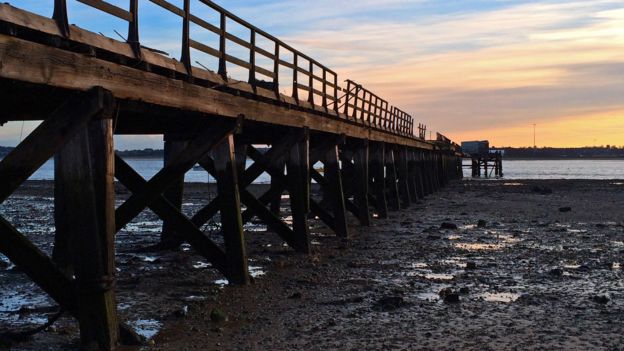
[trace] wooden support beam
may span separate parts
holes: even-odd
[[[175,164],[175,160],[186,147],[188,143],[186,140],[180,139],[169,132],[164,135],[164,166]],[[182,235],[176,232],[169,221],[163,220],[162,232],[158,248],[160,249],[173,250],[178,249],[184,240]],[[164,196],[176,209],[181,210],[183,200],[184,184],[184,174],[172,181],[172,184],[164,191]]]
[[[271,188],[275,189],[279,187],[283,189],[280,185],[280,180],[284,178],[285,165],[286,161],[285,156],[281,156],[274,159],[270,161],[269,167],[271,178]],[[278,197],[276,195],[270,204],[270,209],[272,213],[278,217],[280,216],[281,208],[281,192]]]
[[[335,223],[336,235],[340,237],[349,237],[348,225],[346,217],[346,211],[341,171],[339,163],[339,148],[337,144],[328,149],[323,160],[326,180],[329,185],[329,192],[328,192]]]
[[[410,150],[410,156],[409,167],[410,177],[412,178],[416,195],[415,199],[423,199],[425,195],[424,193],[423,182],[422,176],[419,167],[419,162],[417,158],[417,151],[413,150]]]
[[[47,118],[11,152],[0,161],[0,185],[0,203],[4,202],[16,189],[59,150],[64,144],[68,140],[79,131],[85,128],[88,122],[103,111],[107,107],[113,105],[113,98],[111,94],[103,89],[96,87],[85,93],[77,93]]]
[[[294,231],[286,225],[280,218],[276,216],[257,199],[250,193],[246,190],[241,190],[240,193],[242,202],[272,230],[276,232],[288,245],[294,248],[297,248]]]
[[[368,226],[370,225],[370,213],[368,197],[369,191],[369,144],[368,140],[362,140],[355,146],[354,159],[355,184],[354,201],[359,212],[357,216],[361,225]]]
[[[116,210],[116,222],[117,230],[121,229],[134,218],[147,206],[157,199],[170,184],[193,167],[202,157],[239,127],[240,121],[226,121],[209,128],[205,128],[198,133],[189,143],[187,147],[181,152],[179,157],[151,178],[141,192],[134,193]]]
[[[227,263],[225,256],[225,252],[200,231],[196,225],[187,218],[174,206],[165,199],[161,194],[157,199],[150,204],[149,208],[161,218],[166,219],[177,229],[198,253],[204,257],[217,269],[225,276],[229,278],[228,274]],[[148,183],[120,157],[116,154],[115,163],[115,176],[121,183],[134,193],[138,193],[144,190]]]
[[[113,139],[112,119],[102,119],[91,122],[88,127],[77,133],[61,151],[56,159],[59,163],[59,169],[57,183],[64,183],[62,198],[65,203],[62,208],[68,212],[59,215],[72,218],[72,225],[68,226],[71,250],[76,279],[78,311],[82,349],[112,350],[118,346],[119,334],[114,288],[115,284],[114,224]]]
[[[309,253],[311,249],[308,216],[310,209],[310,171],[309,148],[309,131],[307,128],[302,131],[302,137],[298,143],[290,150],[287,166],[287,172],[288,190],[290,198],[290,203],[293,220],[293,228],[295,244],[298,251]]]
[[[266,170],[273,159],[279,157],[293,145],[295,139],[291,136],[287,136],[284,140],[275,144],[266,154],[262,154],[252,146],[248,145],[247,150],[248,154],[255,162],[239,176],[240,180],[239,189],[245,189]],[[218,212],[219,204],[221,200],[218,195],[212,202],[201,209],[193,216],[192,221],[198,227],[204,224]],[[210,165],[212,162],[209,157],[199,161],[200,165],[205,168],[208,172],[214,172],[214,167]],[[243,213],[243,222],[247,222],[245,215]],[[283,188],[278,190],[283,191]]]
[[[68,278],[53,262],[53,261],[8,222],[4,218],[0,217],[0,252],[4,255],[54,300],[76,317],[78,314],[77,299],[76,292],[73,281]]]
[[[371,165],[370,163],[374,198],[375,198],[374,204],[379,217],[380,218],[387,218],[388,214],[388,209],[385,190],[385,144],[380,142],[372,143]]]
[[[397,211],[401,209],[401,204],[399,194],[397,178],[397,172],[396,168],[394,151],[392,147],[388,147],[386,150],[386,175],[385,184],[387,188],[388,194],[388,207],[392,210]]]
[[[411,149],[405,146],[405,155],[407,167],[407,179],[410,198],[413,203],[418,203],[419,196],[417,189],[417,181],[415,175],[413,171],[413,164],[412,160],[413,154]]]
[[[408,208],[412,202],[410,193],[410,189],[408,175],[407,152],[406,148],[402,146],[396,146],[396,168],[398,183],[399,197],[401,201],[401,208]]]
[[[218,195],[221,199],[220,204],[221,223],[225,246],[228,275],[230,282],[236,284],[248,284],[249,280],[246,251],[241,213],[241,206],[239,192],[236,160],[234,154],[234,136],[230,135],[211,152],[214,163],[215,173],[214,175],[217,180]]]

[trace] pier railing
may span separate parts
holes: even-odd
[[[413,138],[424,139],[423,126],[421,123],[416,131],[412,116],[389,103],[361,85],[346,79],[346,88],[340,85],[337,73],[326,66],[275,37],[242,19],[209,0],[184,0],[181,8],[165,0],[148,0],[182,19],[182,30],[180,62],[184,65],[189,76],[194,77],[193,71],[200,68],[193,66],[194,59],[192,49],[216,58],[218,62],[218,67],[210,67],[200,64],[205,69],[217,72],[223,79],[228,80],[229,64],[249,71],[248,83],[255,88],[263,88],[273,91],[278,99],[280,96],[280,88],[290,88],[292,97],[299,103],[306,102],[314,106],[319,106],[327,112],[369,127]],[[124,9],[103,0],[74,0],[128,22],[128,32],[126,40],[131,47],[137,59],[141,59],[141,47],[139,33],[139,0],[129,0],[128,8]],[[67,13],[67,0],[55,0],[53,17],[64,35],[69,36],[69,23]],[[197,38],[195,28],[207,31],[219,37],[218,45],[211,45]],[[227,28],[230,21],[249,31],[246,39],[234,34]],[[218,20],[211,21],[194,14],[208,10],[214,11]],[[248,57],[240,57],[233,52],[237,45],[249,51]],[[280,77],[280,72],[288,69],[292,72],[289,77]],[[261,65],[259,59],[273,63]],[[259,47],[258,40],[265,44]]]

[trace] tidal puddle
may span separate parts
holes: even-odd
[[[520,294],[516,293],[484,293],[477,296],[487,302],[497,302],[510,303],[516,301],[520,296]]]
[[[422,275],[424,278],[430,280],[436,280],[449,281],[454,279],[456,277],[455,276],[451,274],[437,273],[430,273]]]
[[[162,323],[159,321],[151,319],[139,319],[137,320],[128,322],[129,325],[134,328],[137,333],[147,339],[151,339],[153,337],[159,332],[162,327]]]
[[[162,221],[153,221],[133,222],[129,223],[124,227],[124,231],[135,233],[135,232],[139,232],[160,233],[162,230]]]
[[[504,186],[521,186],[525,184],[518,182],[506,182],[508,183],[503,183]]]
[[[469,251],[491,251],[498,250],[502,249],[505,245],[498,243],[455,243],[452,245],[456,248]]]

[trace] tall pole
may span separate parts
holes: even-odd
[[[533,134],[534,139],[533,137],[534,141],[534,150],[536,147],[536,125],[534,122],[533,126],[533,130],[534,134],[533,132],[534,136]]]

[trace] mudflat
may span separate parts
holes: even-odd
[[[390,213],[389,219],[375,219],[371,227],[358,227],[354,218],[350,240],[333,237],[322,224],[314,221],[312,230],[314,253],[310,257],[296,254],[258,223],[246,227],[254,283],[246,287],[229,286],[187,246],[176,252],[146,252],[141,249],[157,242],[161,224],[147,211],[118,235],[118,297],[120,316],[149,339],[146,350],[405,350],[622,349],[624,344],[624,289],[622,265],[624,261],[624,181],[558,180],[468,180],[456,182],[403,211]],[[0,266],[0,329],[23,328],[39,323],[52,313],[54,305],[9,263]],[[0,211],[25,231],[32,227],[31,239],[48,252],[52,241],[51,218],[41,214],[52,212],[49,184],[33,190],[33,182],[3,205]],[[77,325],[66,316],[48,330],[22,342],[11,341],[15,350],[77,348]],[[187,187],[184,212],[193,213],[211,196],[205,186],[196,185]],[[40,216],[20,217],[19,212],[30,211]]]

